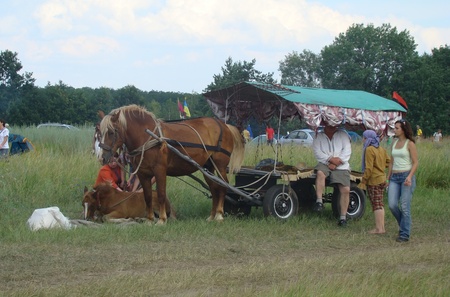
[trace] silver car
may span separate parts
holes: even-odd
[[[307,147],[311,147],[314,139],[315,137],[316,132],[310,129],[298,129],[300,130],[295,130],[291,132],[287,135],[279,139],[279,143],[283,145],[289,144],[294,145],[299,145]]]
[[[43,128],[59,128],[71,130],[78,130],[80,129],[76,127],[71,125],[66,124],[54,123],[45,123],[43,124],[39,124],[37,127],[38,129]]]

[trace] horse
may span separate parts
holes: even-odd
[[[95,217],[103,221],[113,221],[117,219],[142,218],[146,218],[148,215],[148,211],[143,192],[121,192],[111,186],[111,184],[106,183],[102,183],[89,192],[86,186],[84,189],[84,194],[82,202],[82,205],[84,209],[84,220],[95,220]],[[167,210],[167,217],[176,218],[175,212],[172,207],[168,199],[165,202]],[[155,205],[159,205],[158,199],[156,191],[152,191],[152,201]]]
[[[102,138],[101,142],[103,162],[106,163],[117,150],[124,144],[128,151],[144,191],[145,200],[149,209],[148,219],[154,221],[153,209],[151,197],[151,178],[155,178],[160,210],[160,217],[156,224],[164,224],[167,220],[164,202],[166,198],[166,176],[181,176],[188,175],[198,170],[195,165],[176,154],[170,147],[174,147],[202,167],[228,184],[227,165],[230,173],[239,172],[244,156],[244,141],[237,128],[214,118],[204,117],[174,122],[165,122],[156,118],[154,114],[137,105],[127,105],[113,110],[101,120],[100,127]],[[212,206],[208,221],[223,221],[223,206],[226,192],[226,188],[209,178],[207,174],[202,171],[212,196]],[[153,131],[158,140],[148,134],[146,130]]]

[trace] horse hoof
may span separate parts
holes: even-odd
[[[156,225],[161,226],[166,224],[166,221],[159,219],[156,223]]]
[[[208,222],[210,222],[214,220],[215,219],[211,216],[210,216],[205,220]]]
[[[215,217],[215,221],[219,222],[223,222],[224,218],[222,214],[217,214]]]

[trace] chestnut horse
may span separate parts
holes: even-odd
[[[94,220],[97,214],[99,221],[113,221],[116,219],[126,219],[130,218],[134,219],[139,218],[146,218],[148,215],[147,210],[147,206],[145,201],[143,192],[121,192],[111,186],[111,184],[105,183],[100,184],[94,189],[90,191],[85,186],[82,204],[84,209],[84,220]],[[167,216],[169,217],[176,218],[175,212],[171,206],[170,201],[166,200]],[[157,206],[159,205],[156,191],[152,191],[152,203]]]
[[[154,221],[154,215],[151,196],[152,190],[151,178],[155,177],[160,210],[158,224],[164,224],[167,219],[165,206],[166,194],[166,176],[182,176],[190,174],[198,170],[196,166],[185,160],[169,149],[168,144],[176,148],[212,174],[216,175],[228,184],[227,171],[227,165],[231,174],[239,171],[244,157],[244,145],[242,137],[237,128],[214,118],[205,117],[174,122],[165,122],[156,118],[154,114],[136,105],[129,105],[113,110],[103,118],[100,124],[102,139],[101,145],[103,161],[105,164],[124,143],[130,156],[133,167],[136,171],[144,191],[145,200],[148,207],[148,219]],[[213,181],[204,174],[205,180],[208,185],[212,195],[212,208],[208,220],[223,221],[223,206],[226,192],[226,188]],[[147,133],[146,128],[161,138],[155,139]]]

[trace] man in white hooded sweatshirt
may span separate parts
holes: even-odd
[[[316,176],[316,203],[313,211],[320,212],[324,209],[322,197],[325,187],[325,178],[330,177],[330,184],[337,184],[340,192],[340,217],[338,223],[339,226],[344,227],[347,225],[346,216],[349,203],[350,183],[350,170],[349,161],[351,154],[351,147],[350,138],[346,132],[335,127],[326,125],[323,131],[318,132],[313,142],[313,151],[318,163],[315,168]]]

